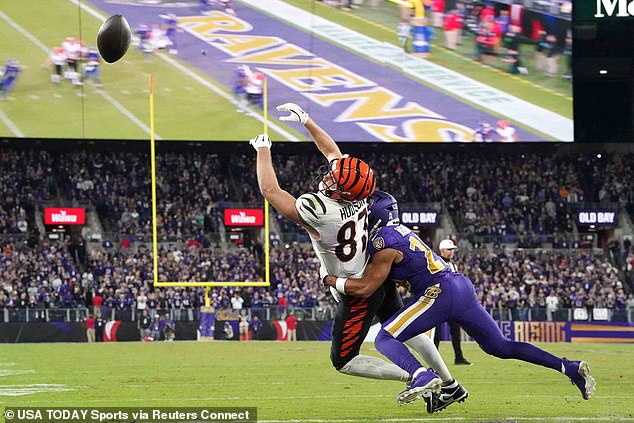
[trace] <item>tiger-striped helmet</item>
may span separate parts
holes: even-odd
[[[363,200],[374,193],[376,185],[376,179],[373,171],[367,163],[359,159],[347,156],[331,160],[327,171],[322,179],[323,185],[320,186],[322,193],[336,200],[341,200],[354,202]]]

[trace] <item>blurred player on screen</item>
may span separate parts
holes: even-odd
[[[63,69],[66,62],[66,57],[64,53],[64,49],[61,47],[54,47],[51,52],[49,58],[48,62],[52,67],[51,82],[55,84],[60,83],[63,76]]]
[[[84,65],[84,71],[82,77],[82,81],[86,81],[88,79],[92,79],[98,88],[102,87],[100,76],[100,58],[99,53],[96,48],[92,47],[88,50],[86,57],[86,61]]]
[[[164,19],[164,27],[165,35],[169,40],[171,44],[170,46],[169,53],[176,55],[178,54],[178,48],[176,38],[176,34],[178,27],[178,20],[175,14],[168,14]]]
[[[7,98],[10,92],[15,86],[18,77],[20,72],[21,72],[21,68],[17,59],[9,58],[6,63],[0,72],[0,99],[4,99]]]

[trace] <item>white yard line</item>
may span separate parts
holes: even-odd
[[[102,90],[97,90],[97,93],[103,97],[125,116],[142,129],[145,133],[150,134],[150,128],[140,120],[131,112],[120,103],[104,91]],[[50,49],[30,32],[21,26],[2,11],[0,11],[0,18],[1,18],[17,31],[32,42],[48,55],[51,53]],[[160,139],[159,135],[155,133],[155,139]]]
[[[16,137],[20,137],[21,138],[25,137],[24,133],[10,120],[2,110],[0,110],[0,119],[13,133]]]
[[[229,94],[206,79],[200,76],[167,55],[162,53],[156,55],[166,62],[187,75],[209,89],[230,102],[237,107],[238,105],[237,101]],[[68,0],[73,4],[80,7],[85,11],[102,22],[107,18],[107,16],[78,0]],[[269,120],[267,123],[268,127],[278,132],[285,140],[294,141],[297,137],[293,135],[276,123]],[[263,115],[257,112],[251,111],[254,118],[263,123],[264,119]]]

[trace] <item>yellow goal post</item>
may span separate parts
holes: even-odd
[[[265,198],[264,203],[264,240],[265,270],[264,281],[195,281],[191,282],[185,281],[158,281],[158,241],[157,218],[156,157],[155,142],[154,119],[154,107],[153,90],[154,82],[153,75],[149,74],[149,81],[150,136],[151,183],[152,202],[151,206],[152,212],[152,244],[153,266],[153,285],[156,287],[206,287],[205,304],[208,308],[210,304],[209,294],[211,287],[266,287],[270,286],[270,235],[269,212],[269,203]],[[264,133],[268,135],[267,88],[267,81],[264,77],[263,86],[263,111]]]

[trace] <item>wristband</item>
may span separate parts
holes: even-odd
[[[347,278],[342,277],[338,277],[336,280],[336,290],[340,293],[344,295],[346,294],[345,291],[345,286],[347,279]]]

